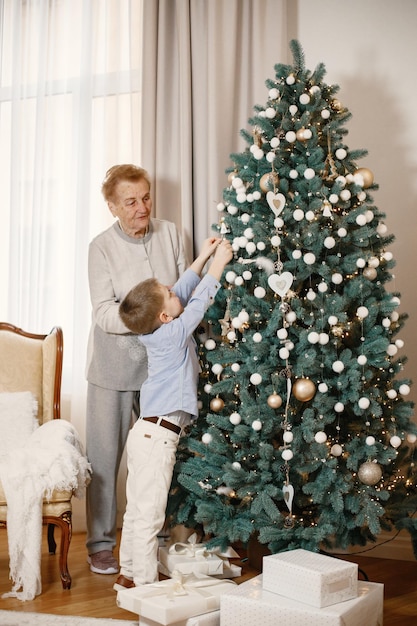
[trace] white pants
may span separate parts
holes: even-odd
[[[164,525],[167,500],[176,458],[179,435],[161,426],[139,419],[129,433],[127,444],[127,459],[128,473],[126,486],[127,504],[124,516],[119,556],[121,574],[133,579],[136,585],[156,582],[158,578],[157,556],[158,546],[158,534]]]

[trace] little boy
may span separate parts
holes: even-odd
[[[140,340],[146,347],[148,358],[148,377],[142,385],[140,397],[141,415],[130,432],[127,441],[127,458],[128,472],[126,488],[127,503],[124,517],[119,555],[120,561],[120,574],[114,586],[116,590],[158,581],[157,555],[158,545],[157,535],[164,525],[166,505],[176,458],[176,451],[181,431],[197,414],[197,389],[199,366],[196,345],[193,334],[220,287],[219,283],[225,266],[233,256],[230,242],[212,237],[205,241],[200,254],[172,288],[166,287],[153,278],[143,281],[131,290],[120,305],[120,316],[127,327],[134,333],[141,335]],[[201,271],[214,251],[214,256],[206,275],[200,280]]]

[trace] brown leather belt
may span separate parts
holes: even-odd
[[[179,435],[181,432],[181,427],[169,421],[164,419],[160,420],[161,419],[157,416],[149,416],[151,417],[146,417],[140,418],[144,421],[148,421],[157,424],[159,420],[159,425]]]

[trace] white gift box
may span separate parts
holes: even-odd
[[[332,557],[301,549],[297,549],[263,557],[263,587],[267,591],[297,600],[318,607],[323,607],[338,603],[356,597],[358,585],[358,565]]]
[[[237,585],[232,580],[219,580],[213,577],[200,575],[184,575],[174,571],[172,579],[164,580],[156,583],[138,586],[130,589],[118,591],[117,596],[117,605],[122,608],[165,626],[174,624],[195,616],[218,610],[220,605],[220,596]]]
[[[273,593],[264,590],[262,583],[262,574],[252,579],[239,585],[229,592],[222,595],[220,610],[220,626],[252,626],[256,624],[267,626],[383,626],[383,595],[384,585],[378,583],[358,582],[358,594],[356,598],[322,608],[316,607]]]
[[[219,610],[201,615],[195,616],[188,619],[179,621],[172,624],[169,626],[220,626],[220,610]],[[160,626],[157,622],[145,618],[139,617],[139,626]]]
[[[230,546],[225,551],[221,551],[219,548],[207,549],[206,544],[202,543],[196,543],[197,536],[195,533],[188,538],[187,543],[176,542],[169,547],[160,547],[158,553],[159,571],[165,575],[170,576],[173,571],[177,570],[184,574],[197,573],[225,578],[231,578],[240,576],[241,572],[241,568],[230,563],[229,559],[240,557]]]

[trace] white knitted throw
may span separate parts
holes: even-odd
[[[10,566],[10,577],[13,582],[12,590],[1,597],[15,597],[21,600],[31,600],[41,593],[41,570],[40,566],[42,534],[42,501],[44,496],[48,497],[54,489],[63,490],[74,490],[74,496],[82,497],[90,476],[91,468],[85,455],[76,430],[69,422],[62,419],[57,419],[46,422],[34,431],[23,446],[15,449],[0,457],[0,475],[7,501],[7,526]]]

